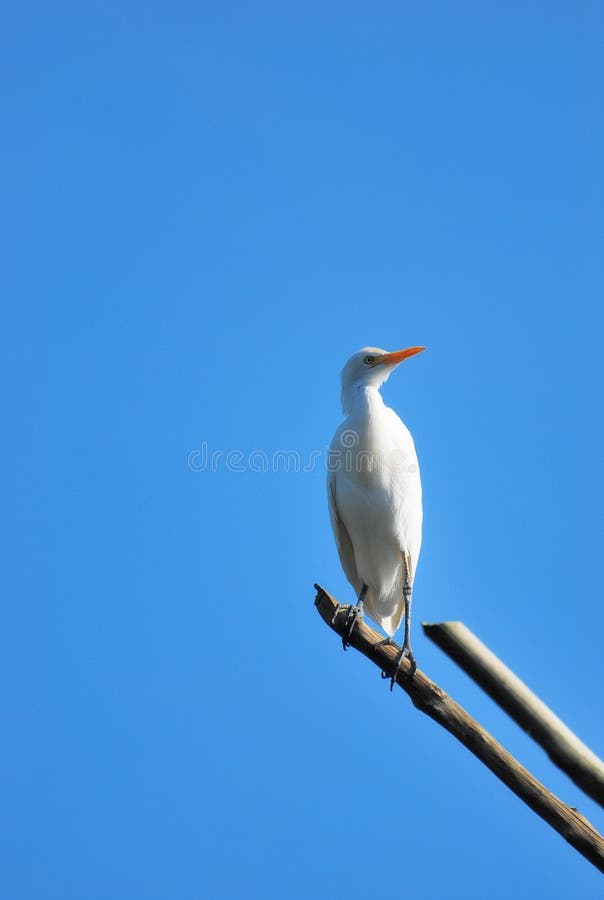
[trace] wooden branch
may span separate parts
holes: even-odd
[[[436,624],[423,624],[424,633],[452,659],[503,709],[544,749],[552,761],[570,777],[586,793],[604,807],[604,763],[506,666],[461,622],[444,622]]]
[[[454,736],[535,812],[547,822],[572,846],[602,872],[604,872],[604,839],[583,816],[552,794],[538,781],[462,708],[420,670],[410,679],[410,664],[404,659],[395,681],[410,697],[414,705],[433,719]],[[375,647],[384,638],[364,621],[357,621],[349,640],[350,645],[365,655],[382,670],[390,673],[394,670],[398,649],[393,643]],[[341,605],[329,594],[316,584],[317,593],[315,604],[323,620],[340,636],[344,635],[348,606]]]

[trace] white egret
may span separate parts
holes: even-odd
[[[328,497],[331,522],[342,566],[357,595],[357,604],[350,610],[343,644],[345,649],[357,619],[363,616],[364,610],[388,635],[385,643],[390,641],[405,614],[404,641],[391,682],[391,689],[402,658],[409,658],[414,673],[416,667],[410,639],[413,582],[420,552],[422,531],[422,494],[419,468],[413,437],[396,413],[384,404],[379,389],[398,365],[426,348],[412,347],[394,353],[368,346],[354,354],[342,370],[342,406],[345,419],[336,432],[331,445],[328,478]]]

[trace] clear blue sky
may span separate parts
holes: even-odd
[[[304,462],[326,446],[340,419],[339,372],[348,355],[362,345],[429,347],[392,377],[384,393],[415,435],[424,480],[425,541],[416,582],[415,651],[419,664],[555,791],[604,829],[604,815],[420,633],[419,620],[463,619],[595,749],[604,752],[602,709],[602,535],[601,304],[603,11],[598,2],[426,3],[25,3],[4,5],[1,30],[3,253],[6,519],[2,656],[2,896],[14,900],[193,900],[197,898],[371,898],[379,890],[394,898],[596,898],[603,891],[600,876],[458,744],[380,680],[377,670],[354,652],[344,654],[313,608],[315,580],[344,600],[354,599],[339,566],[327,516],[322,462],[305,472],[240,471],[193,471],[186,461],[194,450],[297,451]]]

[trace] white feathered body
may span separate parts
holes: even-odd
[[[411,581],[415,573],[420,552],[422,528],[422,496],[419,466],[412,436],[395,412],[386,406],[377,388],[367,387],[357,392],[348,416],[338,429],[331,444],[328,495],[331,521],[343,569],[358,595],[363,585],[367,586],[364,609],[391,637],[397,630],[404,612],[405,557],[409,560]]]

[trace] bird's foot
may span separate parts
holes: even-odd
[[[342,637],[342,645],[344,650],[347,650],[353,630],[357,621],[363,618],[364,612],[362,603],[349,607],[345,625],[345,630]]]
[[[417,669],[417,664],[410,647],[403,645],[397,658],[395,667],[391,675],[382,671],[381,675],[383,679],[390,678],[390,691],[392,691],[397,678],[397,676],[401,668],[402,659],[408,659],[410,666],[410,670],[407,678],[411,681]],[[389,641],[380,642],[380,645],[387,642]]]

